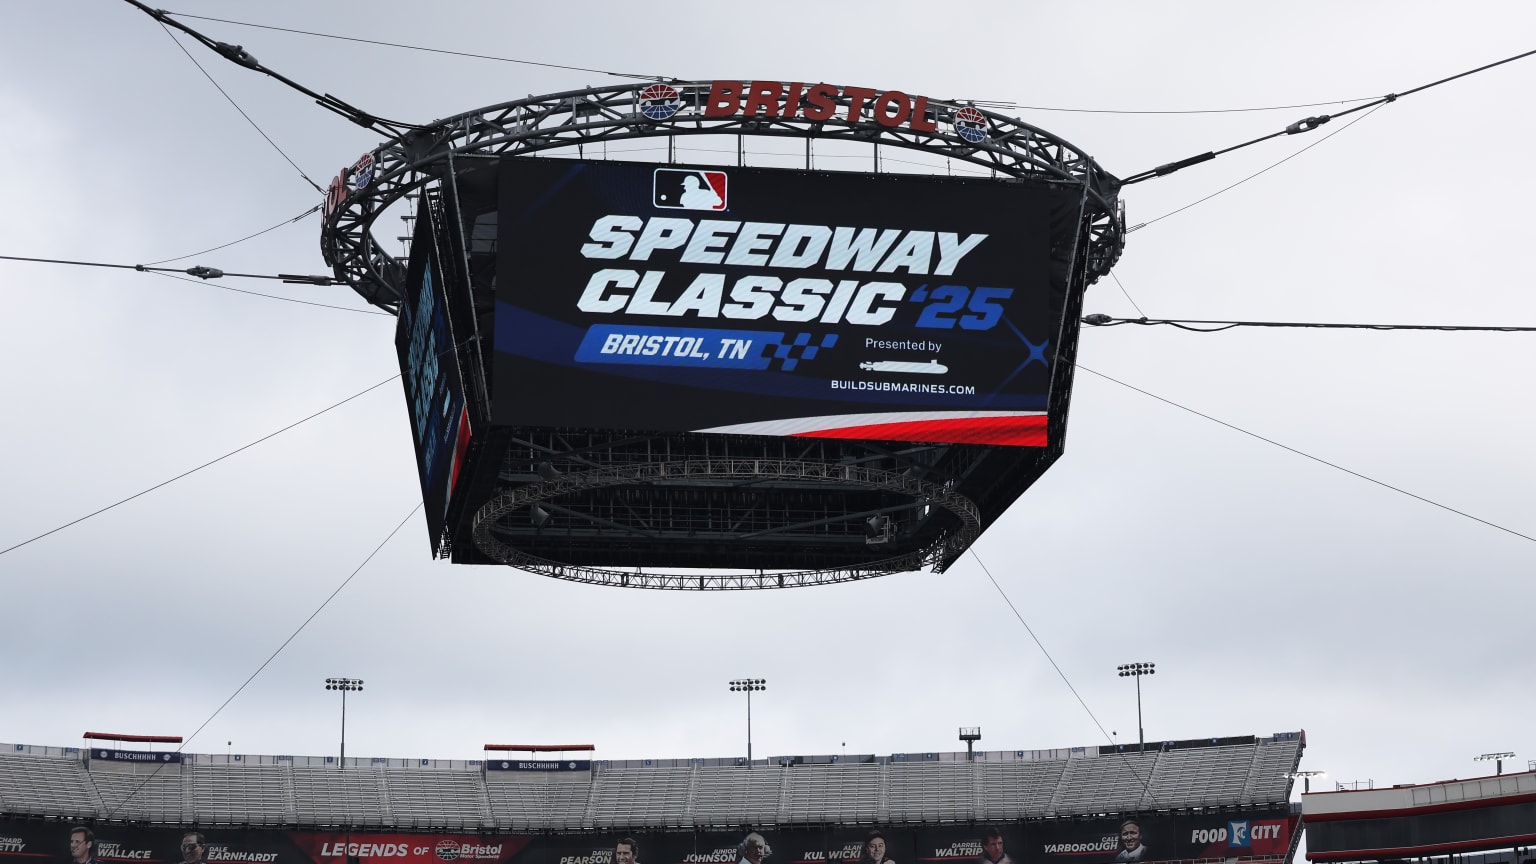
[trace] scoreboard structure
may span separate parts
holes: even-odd
[[[971,105],[890,91],[817,83],[714,80],[623,85],[532,97],[453,117],[386,142],[337,174],[326,196],[322,246],[328,264],[366,300],[399,316],[396,338],[433,553],[459,563],[506,564],[560,578],[632,587],[692,589],[791,587],[923,569],[944,570],[1062,454],[1083,291],[1112,267],[1124,246],[1118,181],[1059,137]],[[748,166],[744,142],[755,136],[803,141],[804,167]],[[410,255],[391,257],[374,237],[375,221],[416,199]],[[736,142],[735,165],[680,159],[692,135]],[[816,164],[815,145],[868,152],[872,171],[828,171]],[[664,141],[666,158],[643,162],[600,158],[629,138]],[[889,171],[892,150],[926,151],[932,174]]]

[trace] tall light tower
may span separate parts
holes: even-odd
[[[1139,749],[1144,753],[1144,730],[1142,726],[1142,715],[1140,685],[1139,680],[1141,676],[1155,674],[1155,663],[1149,662],[1137,662],[1118,666],[1117,670],[1120,677],[1134,677],[1136,682],[1138,721],[1138,731]]]
[[[1496,761],[1496,775],[1502,775],[1502,761],[1505,759],[1512,759],[1516,754],[1512,752],[1498,752],[1494,753],[1487,753],[1474,757],[1474,761]]]
[[[1286,772],[1285,776],[1292,779],[1303,779],[1304,783],[1304,794],[1310,793],[1310,779],[1313,777],[1326,777],[1326,772],[1322,771],[1296,771],[1294,772]]]
[[[340,691],[342,696],[340,752],[339,769],[344,769],[345,755],[346,701],[347,692],[363,691],[363,680],[344,677],[326,678],[325,683],[326,690]]]
[[[729,689],[733,692],[745,692],[747,696],[747,768],[752,768],[751,723],[751,692],[762,691],[766,689],[766,680],[759,678],[749,678],[729,681]]]

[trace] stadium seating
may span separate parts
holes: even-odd
[[[566,830],[582,828],[591,791],[591,777],[584,773],[535,773],[527,775],[499,771],[486,773],[485,781],[493,817],[498,828],[516,831],[545,830]]]
[[[224,765],[184,766],[183,771],[190,771],[192,782],[192,799],[186,813],[194,824],[244,824],[264,826],[296,823],[296,813],[292,804],[291,769],[274,766],[246,766]]]
[[[184,779],[179,765],[105,763],[88,774],[97,791],[105,812],[113,814],[111,818],[153,823],[181,824],[187,821],[188,814],[184,811]]]
[[[682,818],[687,811],[693,776],[692,768],[663,767],[638,769],[620,768],[594,774],[586,812],[595,827],[683,827]]]
[[[290,769],[298,824],[331,827],[347,826],[364,827],[383,827],[388,821],[382,788],[382,771],[366,769],[339,771],[333,766],[323,767],[296,766]]]
[[[0,757],[0,809],[7,813],[53,815],[66,818],[96,817],[105,810],[78,756],[49,756],[15,753],[7,753]]]
[[[95,762],[88,769],[79,751],[0,744],[0,811],[6,814],[178,824],[528,831],[667,828],[720,828],[744,825],[967,823],[1060,817],[1106,812],[1273,804],[1287,801],[1304,742],[1298,733],[1282,733],[1272,738],[1208,739],[1168,743],[1140,750],[1087,747],[1068,750],[982,752],[967,762],[965,753],[936,753],[839,761],[830,757],[804,757],[746,767],[730,759],[655,760],[592,763],[592,771],[488,771],[481,763],[390,759],[350,760],[346,770],[315,757],[218,757],[188,754],[180,765]]]

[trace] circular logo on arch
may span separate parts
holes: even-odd
[[[647,86],[639,94],[640,112],[649,119],[656,121],[662,121],[670,118],[680,110],[681,102],[679,92],[674,88],[664,83],[658,83]]]
[[[434,851],[437,858],[446,862],[451,862],[456,860],[460,857],[461,851],[459,842],[451,839],[443,839],[436,844]]]
[[[963,139],[971,143],[979,143],[985,139],[987,134],[987,122],[985,117],[979,109],[971,106],[967,106],[957,110],[953,121],[957,134]]]

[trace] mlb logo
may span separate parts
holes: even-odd
[[[715,211],[725,211],[727,200],[727,175],[721,171],[678,169],[656,169],[653,178],[653,203],[657,208]]]
[[[1248,821],[1228,821],[1228,848],[1247,848],[1251,846],[1250,826]]]

